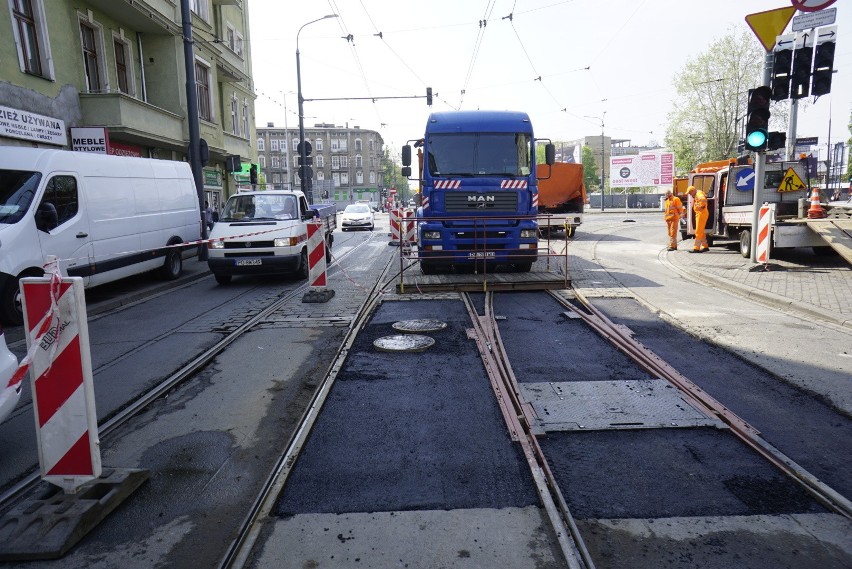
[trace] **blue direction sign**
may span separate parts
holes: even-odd
[[[744,191],[753,191],[755,182],[755,170],[751,167],[745,168],[737,172],[735,179],[735,186],[737,190]]]

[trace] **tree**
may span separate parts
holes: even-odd
[[[392,157],[389,148],[385,147],[382,164],[384,169],[381,174],[384,188],[389,188],[396,187],[398,192],[397,199],[408,199],[409,195],[409,180],[401,174],[401,165],[396,163]],[[415,178],[419,175],[416,160],[416,156],[413,156],[415,164],[412,164],[412,173]]]
[[[593,150],[587,145],[582,146],[582,160],[584,171],[584,183],[587,189],[593,186],[599,186],[601,181],[599,176],[600,168],[597,164]]]
[[[707,50],[688,62],[674,80],[677,97],[669,114],[665,140],[667,145],[675,153],[676,169],[681,172],[688,171],[700,162],[730,158],[735,156],[742,129],[742,118],[745,113],[748,90],[761,84],[764,51],[751,32],[730,30],[726,35],[716,40],[708,46]]]

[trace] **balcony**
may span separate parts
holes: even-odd
[[[80,99],[82,114],[82,125],[103,126],[108,128],[111,133],[122,133],[121,139],[150,146],[169,146],[176,149],[184,147],[187,136],[184,131],[184,117],[121,93],[104,93],[94,94],[80,93]]]

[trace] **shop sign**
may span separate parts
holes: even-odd
[[[72,150],[77,151],[106,154],[108,149],[109,143],[108,132],[106,128],[102,127],[71,127]]]
[[[67,144],[65,125],[63,120],[5,106],[0,105],[0,136],[27,140],[63,146]]]

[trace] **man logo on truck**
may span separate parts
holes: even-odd
[[[484,196],[468,195],[468,202],[496,202],[496,196]]]

